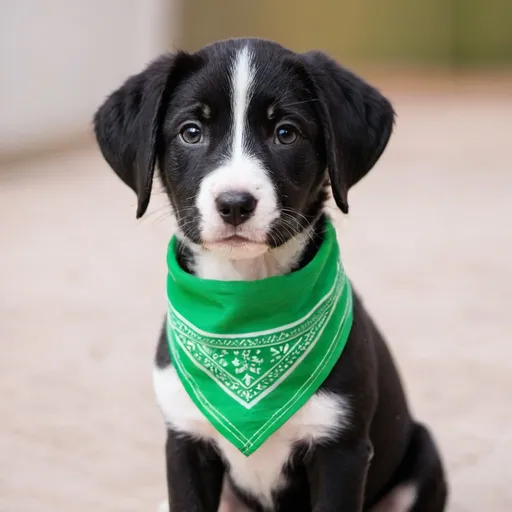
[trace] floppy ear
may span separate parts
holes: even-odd
[[[185,64],[192,57],[185,53],[179,53],[175,55],[165,55],[152,62],[144,71],[131,77],[117,90],[109,96],[94,116],[94,128],[98,144],[105,159],[120,178],[136,192],[138,198],[137,219],[143,215],[149,203],[156,159],[159,133],[173,86]]]
[[[317,107],[322,121],[327,155],[328,170],[334,199],[337,205],[344,213],[348,213],[347,195],[349,188],[363,178],[379,159],[387,144],[392,132],[394,120],[394,112],[391,104],[382,94],[349,71],[341,67],[337,63],[321,52],[309,52],[302,55],[306,65],[306,69],[312,82],[318,101]]]

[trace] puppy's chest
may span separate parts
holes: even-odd
[[[349,411],[346,401],[340,396],[323,392],[313,395],[305,405],[281,427],[268,438],[261,447],[249,456],[244,455],[220,434],[203,415],[185,391],[173,367],[169,366],[163,369],[154,368],[154,387],[157,399],[167,424],[174,430],[184,432],[197,438],[214,442],[229,466],[231,476],[237,485],[270,506],[272,501],[271,493],[286,484],[282,471],[291,456],[294,444],[301,442],[311,444],[332,437],[347,425]]]

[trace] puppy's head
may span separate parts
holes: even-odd
[[[137,218],[143,215],[149,203],[155,165],[159,168],[162,180],[176,216],[181,236],[188,243],[228,255],[232,259],[253,257],[284,243],[308,227],[320,214],[329,180],[336,203],[344,213],[348,212],[347,191],[370,170],[383,152],[391,134],[394,115],[391,105],[378,91],[321,53],[296,54],[272,42],[252,39],[239,39],[215,43],[193,54],[181,53],[161,57],[111,95],[95,114],[95,127],[97,140],[105,158],[120,178],[135,191],[138,197]]]

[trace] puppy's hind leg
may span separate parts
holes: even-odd
[[[444,512],[446,505],[448,490],[442,463],[433,439],[427,429],[422,425],[416,424],[405,456],[398,473],[396,485],[370,512]]]

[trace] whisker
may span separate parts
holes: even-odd
[[[140,220],[140,222],[144,221],[149,219],[155,215],[162,212],[162,210],[166,210],[170,209],[170,205],[162,205],[158,207],[151,211],[146,213]],[[173,214],[172,210],[171,208],[170,213]]]
[[[296,230],[295,236],[301,232],[305,233],[312,242],[314,241],[311,231],[314,230],[309,220],[303,215],[298,212],[294,212],[306,221],[306,225],[305,227],[300,224],[299,220],[294,217],[288,213],[288,209],[284,209],[283,214],[284,214],[282,218],[283,222],[286,222],[289,226],[293,228],[289,221],[293,221],[296,225],[295,232]]]
[[[294,106],[296,105],[309,103],[319,101],[319,99],[317,98],[313,98],[311,99],[300,101],[294,102],[282,105],[282,109],[283,108]]]

